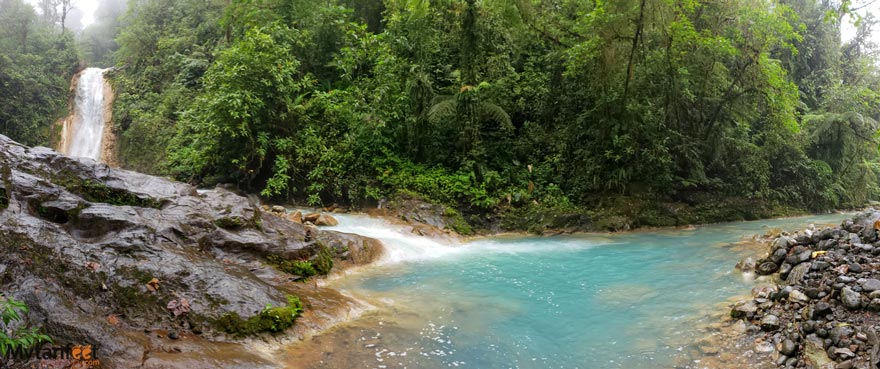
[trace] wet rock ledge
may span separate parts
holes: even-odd
[[[880,361],[880,254],[880,240],[877,233],[880,228],[880,210],[870,210],[858,214],[852,219],[844,221],[840,226],[818,230],[809,229],[793,234],[784,234],[769,240],[769,251],[766,257],[753,263],[740,263],[745,270],[754,269],[755,273],[768,276],[774,284],[753,289],[752,298],[737,302],[731,310],[731,318],[743,320],[756,342],[764,342],[773,353],[770,357],[779,368],[877,368]]]
[[[157,177],[112,168],[92,160],[68,158],[46,148],[28,148],[0,135],[0,292],[25,302],[30,308],[29,324],[41,326],[58,344],[93,344],[104,367],[245,367],[272,366],[272,362],[239,345],[267,342],[320,327],[331,320],[346,297],[320,290],[313,283],[298,282],[305,276],[292,275],[289,270],[317,270],[318,274],[346,265],[369,263],[382,252],[380,242],[355,235],[319,230],[261,210],[253,200],[219,189],[200,192],[191,186]],[[291,314],[296,311],[299,297],[305,311],[290,330]]]

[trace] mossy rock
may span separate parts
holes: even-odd
[[[239,216],[233,216],[231,217],[224,217],[216,219],[214,222],[215,225],[220,228],[232,230],[239,229],[243,227],[248,224],[248,221],[243,218]]]
[[[296,260],[288,260],[276,255],[269,255],[267,258],[267,262],[279,270],[289,274],[295,275],[307,278],[318,274],[313,265],[310,261]]]
[[[286,273],[307,278],[318,275],[326,275],[332,270],[333,264],[333,258],[334,254],[332,250],[324,245],[319,243],[319,252],[314,256],[312,260],[290,260],[277,255],[269,255],[267,258],[267,263]]]
[[[243,319],[235,312],[228,313],[213,321],[214,328],[237,337],[244,337],[251,336],[262,333],[279,333],[293,326],[297,317],[302,313],[303,309],[302,304],[298,297],[289,295],[287,297],[288,305],[283,307],[273,307],[269,305],[262,311],[258,314],[247,319]]]
[[[279,270],[288,274],[297,275],[301,277],[307,278],[318,275],[327,275],[333,268],[333,250],[319,243],[319,250],[312,260],[290,260],[277,255],[269,255],[265,261]]]
[[[148,197],[143,197],[123,189],[113,188],[101,183],[95,181],[82,179],[70,174],[64,174],[53,177],[53,183],[62,186],[70,192],[75,194],[90,202],[101,203],[105,203],[118,206],[129,206],[150,208],[154,208],[158,209],[162,207],[161,201]]]

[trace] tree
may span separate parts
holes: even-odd
[[[181,133],[179,140],[186,143],[182,151],[173,155],[172,159],[179,168],[195,168],[194,175],[203,175],[202,167],[227,173],[227,179],[234,180],[245,188],[252,188],[253,182],[263,171],[266,160],[277,157],[276,149],[286,146],[283,136],[296,128],[296,99],[311,82],[307,79],[298,79],[299,61],[289,57],[291,40],[299,33],[277,23],[268,27],[252,29],[220,54],[215,64],[210,67],[204,77],[205,91],[191,111],[187,113],[190,124]],[[286,172],[288,166],[279,161],[278,165],[280,172]],[[280,191],[286,188],[284,183],[272,191]]]

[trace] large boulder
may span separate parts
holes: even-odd
[[[318,226],[334,226],[338,225],[338,220],[333,217],[327,214],[322,214],[315,220],[314,224]]]
[[[354,250],[359,262],[369,262],[382,251],[377,241],[328,231],[307,233],[305,226],[260,210],[254,201],[222,189],[198,191],[190,185],[125,170],[115,169],[90,159],[70,158],[44,148],[28,148],[0,135],[0,291],[25,302],[31,308],[30,322],[38,322],[57,344],[94,344],[103,364],[109,367],[125,367],[146,361],[154,345],[144,332],[161,331],[198,335],[205,340],[217,342],[241,340],[223,325],[257,316],[269,305],[281,307],[289,304],[288,295],[295,294],[298,288],[273,266],[271,260],[310,260],[331,250],[332,257],[351,258]]]

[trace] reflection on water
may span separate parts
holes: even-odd
[[[695,327],[712,325],[719,304],[732,296],[747,294],[752,285],[732,269],[740,257],[752,251],[741,245],[727,246],[771,227],[794,229],[809,223],[837,223],[846,216],[841,215],[723,224],[684,230],[668,230],[610,235],[585,235],[558,237],[502,237],[476,240],[452,247],[408,234],[379,220],[344,214],[337,229],[379,238],[392,250],[386,262],[333,281],[334,286],[379,308],[365,317],[285,350],[281,357],[291,367],[322,368],[651,368],[680,366],[684,357],[692,353],[701,334]]]

